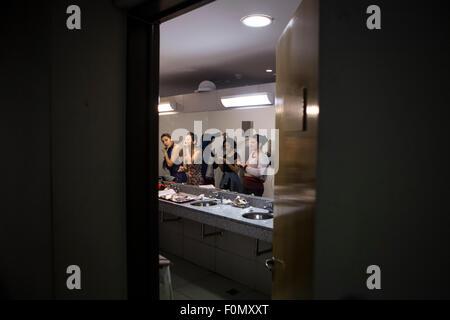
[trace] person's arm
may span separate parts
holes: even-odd
[[[267,156],[263,155],[264,156],[259,155],[258,158],[258,163],[257,167],[251,167],[247,165],[244,167],[244,171],[249,174],[255,177],[260,178],[266,175],[267,168],[269,164],[269,162]]]
[[[236,163],[234,164],[227,164],[227,165],[233,172],[238,173],[239,171],[239,167]]]
[[[260,178],[261,177],[264,175],[265,175],[266,168],[265,167],[261,167],[253,168],[255,167],[246,166],[244,170],[245,170],[245,172],[254,177]]]
[[[227,164],[228,166],[233,172],[238,173],[239,173],[240,168],[238,164],[238,158],[236,154],[234,156],[234,163],[232,164]]]
[[[172,153],[170,159],[168,156],[167,151],[167,149],[164,155],[165,157],[166,162],[168,166],[168,167],[172,167],[175,164],[179,164],[175,162],[177,161],[177,160],[180,156],[180,147],[177,145],[175,145],[172,150]]]
[[[172,159],[168,157],[167,150],[168,149],[162,149],[164,156],[165,161],[168,167],[172,167],[174,163],[173,163]]]
[[[196,149],[198,150],[195,150],[191,160],[191,164],[202,164],[202,153],[201,149]]]

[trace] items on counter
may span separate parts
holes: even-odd
[[[172,189],[166,189],[164,190],[158,191],[158,197],[161,198],[165,199],[169,199],[173,196],[172,195],[176,194],[176,191]]]
[[[180,192],[175,185],[173,188],[170,186],[166,186],[166,189],[158,191],[158,198],[178,203],[182,203],[197,200],[215,200],[218,196],[217,192],[213,192],[211,197],[204,194],[196,195]],[[250,204],[247,199],[238,195],[234,200],[224,199],[222,196],[221,204],[231,205],[235,207],[242,208],[249,208]]]
[[[242,208],[247,208],[249,205],[248,201],[246,199],[242,198],[239,196],[238,195],[232,203],[232,206]]]
[[[232,200],[228,199],[223,199],[222,202],[222,204],[227,205],[229,205],[233,203]]]
[[[195,196],[190,195],[186,194],[179,193],[172,196],[171,200],[175,202],[180,203],[187,202],[195,200]]]
[[[158,197],[162,199],[172,201],[178,203],[182,203],[192,201],[197,199],[197,197],[196,196],[184,193],[177,193],[175,190],[171,189],[167,189],[158,192]]]

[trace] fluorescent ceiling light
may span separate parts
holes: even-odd
[[[232,96],[225,97],[221,97],[221,101],[224,107],[240,107],[257,106],[270,105],[272,104],[271,99],[269,93],[257,93],[255,94],[251,94]]]
[[[264,27],[269,25],[272,23],[273,19],[272,17],[267,15],[261,14],[252,14],[242,18],[241,21],[243,24],[249,27]]]
[[[266,72],[269,73],[273,71],[272,69],[266,69]]]
[[[178,112],[174,111],[172,112],[163,112],[159,113],[159,116],[164,116],[178,114]]]
[[[163,103],[158,105],[158,112],[168,112],[173,111],[175,110],[170,103]]]

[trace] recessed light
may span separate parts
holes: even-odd
[[[273,19],[272,17],[267,15],[261,14],[253,14],[245,16],[241,20],[241,22],[245,25],[249,27],[264,27],[269,25],[272,23]]]

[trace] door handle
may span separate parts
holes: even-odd
[[[269,259],[266,259],[265,261],[265,265],[268,270],[272,272],[273,271],[273,267],[275,262],[275,258],[273,257]]]
[[[270,258],[265,260],[265,265],[268,270],[272,272],[273,272],[273,269],[276,262],[280,264],[284,269],[285,264],[283,260],[278,259],[274,257]]]

